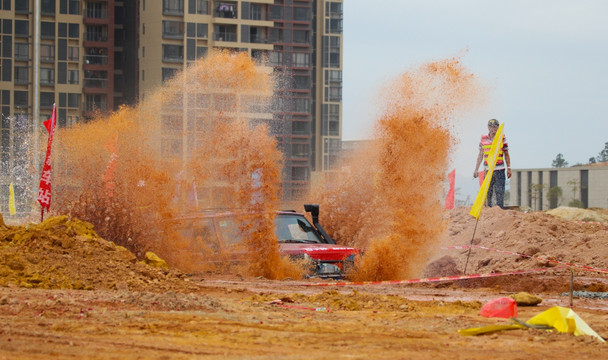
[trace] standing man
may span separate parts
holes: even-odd
[[[498,156],[488,191],[486,205],[491,207],[493,194],[496,196],[496,201],[497,205],[504,209],[505,177],[505,161],[506,163],[506,174],[507,178],[511,178],[510,159],[506,138],[503,132],[503,144],[502,148],[498,150]],[[499,127],[499,122],[495,119],[490,119],[488,122],[488,127],[489,131],[487,135],[482,135],[479,147],[479,152],[473,177],[478,178],[478,170],[483,158],[485,172],[487,172],[488,166],[487,162],[493,140],[496,133]]]

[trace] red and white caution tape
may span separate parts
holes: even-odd
[[[583,224],[591,224],[604,225],[608,225],[608,222],[590,221],[575,221],[576,223]]]
[[[505,276],[526,274],[543,272],[558,269],[554,267],[555,268],[544,268],[529,270],[524,270],[509,272],[497,273],[477,274],[457,276],[439,277],[404,280],[377,281],[357,282],[344,282],[322,283],[310,283],[300,284],[303,286],[312,286],[316,287],[325,286],[349,286],[372,285],[385,285],[406,284],[425,283],[460,280],[485,278]]]
[[[467,246],[453,246],[442,248],[443,249],[469,249],[469,247],[491,251],[496,252],[519,256],[521,257],[532,258],[540,261],[547,262],[564,265],[569,267],[573,267],[589,271],[608,273],[608,270],[606,269],[595,268],[590,266],[585,265],[581,265],[567,262],[564,262],[548,258],[530,256],[530,255],[503,250],[495,249],[477,245]]]

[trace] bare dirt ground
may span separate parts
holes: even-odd
[[[518,318],[525,320],[555,305],[570,307],[601,336],[608,337],[608,303],[606,299],[574,297],[572,308],[569,296],[570,276],[574,273],[574,290],[602,294],[608,288],[607,273],[590,269],[608,269],[608,225],[605,218],[593,219],[594,223],[574,221],[571,213],[564,219],[546,213],[527,213],[511,210],[485,209],[472,238],[475,220],[464,207],[445,213],[450,228],[422,276],[462,275],[468,250],[456,247],[472,244],[487,248],[523,254],[527,257],[476,247],[472,248],[466,274],[542,269],[550,270],[529,274],[413,285],[391,284],[344,286],[319,286],[320,280],[272,280],[248,278],[240,275],[183,274],[178,271],[151,266],[138,261],[128,251],[96,237],[87,224],[62,218],[53,218],[40,225],[24,227],[0,226],[0,359],[84,358],[105,359],[281,358],[298,359],[325,358],[386,359],[405,358],[468,359],[505,358],[514,359],[547,358],[557,359],[602,358],[607,345],[592,337],[530,329],[505,331],[476,337],[462,337],[457,330],[495,324],[510,324],[511,320],[481,317],[479,313],[481,306],[491,299],[525,291],[544,299],[540,305],[529,307],[520,306]],[[593,216],[606,216],[598,209]],[[562,268],[563,263],[574,264],[569,268]]]

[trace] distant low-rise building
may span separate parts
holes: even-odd
[[[510,204],[535,210],[546,210],[562,206],[577,206],[585,208],[608,208],[608,162],[561,168],[514,169],[510,182]]]

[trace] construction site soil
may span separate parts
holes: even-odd
[[[189,359],[193,358],[260,359],[288,358],[293,359],[349,358],[358,359],[461,359],[604,358],[607,346],[594,337],[534,329],[522,329],[498,332],[480,336],[461,336],[457,330],[496,324],[511,324],[512,320],[479,316],[482,305],[495,298],[526,292],[543,299],[537,306],[519,306],[518,319],[526,320],[555,305],[572,308],[599,336],[608,337],[608,300],[602,297],[608,286],[608,213],[604,210],[557,209],[550,212],[525,212],[518,210],[485,209],[478,222],[468,214],[469,207],[445,212],[448,230],[420,277],[453,276],[467,274],[495,274],[531,270],[536,272],[483,278],[419,283],[367,283],[339,286],[335,281],[250,278],[241,274],[189,274],[136,259],[129,251],[97,237],[90,224],[65,217],[50,218],[41,224],[10,226],[0,223],[0,359],[90,358],[95,359]],[[571,277],[575,294],[594,294],[599,296],[569,298]]]

